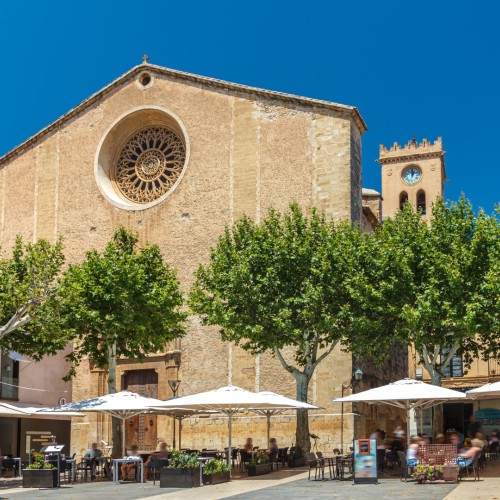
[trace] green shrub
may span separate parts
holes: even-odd
[[[213,459],[205,463],[203,467],[203,473],[208,475],[216,473],[228,472],[232,469],[224,460],[220,459]]]
[[[198,459],[199,455],[198,453],[188,454],[184,452],[177,450],[172,450],[169,455],[169,467],[176,468],[198,468],[200,463],[197,459]]]
[[[32,456],[33,460],[31,464],[26,467],[28,469],[53,469],[54,467],[53,465],[45,462],[45,457],[43,454],[35,452]]]

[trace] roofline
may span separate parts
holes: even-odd
[[[146,62],[134,67],[89,97],[47,126],[8,152],[0,158],[0,166],[31,147],[39,140],[85,110],[103,97],[123,84],[130,78],[146,70],[154,71],[162,75],[207,85],[211,85],[220,89],[256,94],[263,97],[271,98],[309,106],[343,111],[351,114],[362,135],[367,130],[367,126],[360,113],[356,107],[332,102],[248,86],[203,76],[150,64]]]

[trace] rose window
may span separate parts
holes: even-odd
[[[166,128],[155,127],[140,131],[128,140],[119,155],[115,165],[115,182],[121,194],[127,199],[135,203],[146,204],[158,199],[170,190],[180,176],[186,160],[186,149],[183,140],[174,132]]]

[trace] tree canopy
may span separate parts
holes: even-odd
[[[144,355],[164,350],[166,342],[185,334],[184,322],[187,316],[183,309],[183,296],[174,272],[164,260],[157,245],[148,245],[139,250],[137,236],[120,226],[102,253],[95,250],[86,253],[86,258],[82,263],[69,266],[62,279],[58,306],[64,326],[70,329],[75,340],[73,352],[67,356],[73,367],[68,377],[73,376],[76,367],[85,355],[102,367],[108,367],[108,389],[110,393],[116,392],[115,379],[116,358],[142,359]],[[120,455],[121,440],[116,425],[113,425],[114,454]]]
[[[469,366],[473,358],[487,351],[498,354],[500,346],[497,331],[492,330],[495,305],[498,312],[498,280],[498,267],[494,252],[498,252],[498,219],[481,211],[476,216],[469,201],[463,195],[457,203],[448,203],[438,200],[433,207],[433,213],[428,223],[408,204],[391,219],[387,219],[376,233],[377,250],[386,256],[386,272],[393,277],[392,303],[395,334],[399,340],[407,344],[413,344],[421,362],[429,373],[434,384],[440,385],[445,369],[456,354],[462,356],[465,366]],[[492,321],[485,321],[485,304],[489,304]]]
[[[285,214],[272,209],[260,225],[245,217],[235,223],[233,227],[227,228],[211,252],[209,264],[199,267],[190,297],[191,308],[201,316],[205,324],[218,325],[223,339],[232,341],[253,353],[271,352],[278,358],[283,367],[296,379],[298,400],[306,401],[308,384],[316,367],[340,342],[349,349],[377,349],[376,343],[357,345],[357,331],[364,319],[360,313],[361,308],[359,287],[367,288],[370,281],[371,240],[356,227],[346,223],[335,225],[314,209],[308,218],[296,204],[292,204]],[[297,444],[309,449],[309,434],[307,412],[297,412]],[[294,362],[288,361],[282,350],[293,346]]]
[[[13,248],[11,258],[0,259],[0,325],[0,348],[9,351],[16,351],[28,355],[37,360],[48,354],[54,354],[65,347],[68,341],[68,337],[62,334],[55,334],[52,324],[54,310],[47,305],[57,293],[58,287],[57,279],[64,261],[62,241],[58,240],[54,245],[43,239],[33,243],[24,243],[21,237],[17,237]]]

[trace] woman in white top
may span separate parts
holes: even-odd
[[[417,436],[411,436],[411,443],[408,447],[406,456],[407,460],[407,463],[408,467],[412,467],[417,465],[418,463],[418,451],[420,438]]]

